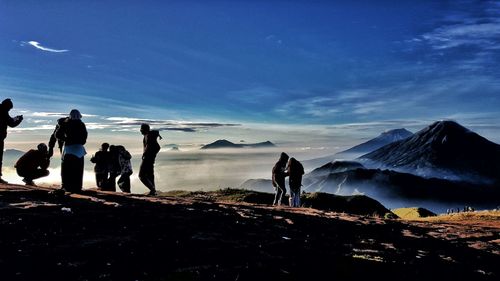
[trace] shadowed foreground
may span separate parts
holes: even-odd
[[[439,280],[498,280],[500,272],[500,222],[497,217],[484,223],[470,219],[466,224],[459,220],[443,220],[409,222],[362,216],[350,215],[305,208],[274,208],[264,205],[244,203],[211,202],[203,199],[171,196],[153,197],[87,191],[83,194],[58,197],[49,195],[50,188],[38,188],[10,185],[0,185],[0,280],[259,280],[317,280],[321,279],[358,280],[365,278],[372,280]]]

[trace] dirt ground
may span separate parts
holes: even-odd
[[[266,205],[220,202],[210,202],[194,198],[154,197],[106,192],[86,191],[82,194],[50,195],[51,188],[0,185],[0,280],[260,280],[353,280],[425,280],[500,280],[500,217],[480,216],[461,219],[443,217],[431,220],[405,221],[343,214],[304,208],[273,207]]]

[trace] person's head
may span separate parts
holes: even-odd
[[[8,98],[2,101],[2,106],[8,111],[12,109],[13,108],[13,104],[11,100],[11,99]]]
[[[76,109],[72,109],[70,112],[69,117],[72,120],[81,120],[82,116],[80,112]]]
[[[47,153],[48,149],[46,144],[45,143],[41,143],[37,145],[38,152],[39,151],[43,153]]]
[[[289,158],[289,156],[284,152],[282,152],[280,156],[280,157],[279,161],[282,162],[287,162]]]
[[[149,124],[143,123],[142,125],[141,123],[141,126],[140,130],[141,134],[146,135],[148,132],[149,134],[150,128]]]
[[[110,143],[102,143],[101,148],[102,151],[107,151],[110,145],[108,144]]]

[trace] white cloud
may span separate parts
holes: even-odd
[[[69,113],[51,112],[35,112],[30,116],[41,117],[57,117],[59,118],[66,117],[70,114]],[[82,117],[98,117],[97,115],[87,114],[82,114]]]
[[[70,50],[62,49],[54,49],[42,46],[39,42],[35,41],[29,41],[28,44],[33,46],[34,47],[43,51],[45,51],[55,53],[62,53],[67,52]]]
[[[434,49],[446,49],[468,45],[470,46],[474,46],[486,49],[492,48],[496,48],[498,40],[500,37],[500,22],[494,22],[490,23],[466,23],[440,27],[429,33],[422,35],[422,38],[428,42]]]

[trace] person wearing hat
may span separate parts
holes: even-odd
[[[13,118],[9,115],[9,111],[13,108],[13,104],[11,99],[4,99],[0,105],[0,183],[6,184],[7,182],[1,178],[2,176],[2,164],[4,148],[4,141],[7,136],[7,127],[15,127],[19,125],[23,120],[23,116],[19,115]]]
[[[82,115],[77,109],[72,109],[69,116],[60,123],[55,135],[58,140],[64,143],[62,154],[61,173],[62,189],[71,192],[81,192],[83,185],[84,159],[84,155],[86,155],[86,151],[84,147],[88,135],[85,124],[81,121]]]
[[[35,186],[33,180],[50,175],[48,169],[50,162],[48,154],[48,149],[46,144],[40,143],[37,147],[37,149],[32,149],[27,152],[19,158],[14,167],[15,167],[18,175],[23,178],[23,182],[27,185]]]

